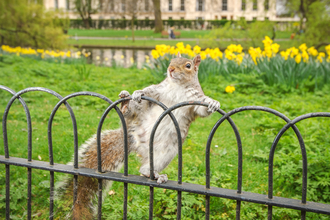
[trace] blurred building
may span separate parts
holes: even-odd
[[[295,21],[299,18],[285,17],[281,16],[285,8],[283,0],[161,0],[161,5],[162,19],[178,19],[193,20],[197,19],[210,20],[224,19],[231,20],[238,20],[243,18],[247,20],[260,20],[283,21]],[[130,13],[127,12],[130,4],[134,4],[135,9],[139,9],[136,15],[138,19],[154,19],[153,5],[152,0],[94,0],[91,7],[98,12],[92,15],[93,20],[99,18],[107,19],[130,18]],[[70,18],[79,18],[79,14],[75,11],[75,7],[71,0],[43,0],[44,5],[48,10],[61,9],[68,12]]]

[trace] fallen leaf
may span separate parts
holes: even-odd
[[[110,190],[108,194],[111,196],[111,195],[115,195],[115,194],[114,190],[111,190],[111,192]]]

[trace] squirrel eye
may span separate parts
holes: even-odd
[[[191,66],[191,64],[189,63],[187,63],[186,66],[189,70]]]

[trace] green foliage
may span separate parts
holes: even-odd
[[[85,80],[89,78],[92,68],[93,67],[86,67],[86,65],[76,65],[75,68],[77,72],[80,77],[80,80]]]
[[[69,19],[61,18],[58,17],[64,17],[63,13],[45,10],[42,5],[31,2],[16,0],[5,0],[0,2],[0,43],[12,46],[19,46],[41,48],[61,49],[67,47],[65,40],[64,30],[67,30]]]
[[[301,35],[296,38],[301,42],[316,46],[318,48],[326,44],[330,44],[330,26],[329,28],[330,17],[328,11],[330,4],[329,0],[322,1],[314,0],[313,1],[307,0],[286,0],[286,6],[289,11],[292,15],[298,15],[300,18],[300,22],[298,34]]]
[[[325,3],[320,1],[318,1],[312,4],[311,4],[307,15],[308,19],[306,23],[306,29],[301,39],[301,41],[309,44],[310,45],[320,46],[323,44],[330,44],[330,26],[329,28],[330,17],[326,9],[326,7],[327,7]]]
[[[118,99],[119,92],[124,89],[132,92],[152,84],[160,83],[161,79],[153,77],[147,70],[100,67],[84,64],[71,64],[48,62],[22,57],[4,55],[0,64],[0,82],[16,91],[32,86],[40,86],[54,90],[63,96],[80,91],[92,91],[105,95],[114,101]],[[330,89],[326,87],[313,93],[300,87],[294,90],[284,90],[280,87],[269,87],[255,74],[234,74],[228,79],[221,75],[210,74],[200,83],[205,94],[220,101],[223,109],[227,112],[238,107],[250,105],[259,105],[272,108],[286,115],[291,119],[303,114],[313,112],[330,112]],[[269,113],[249,111],[236,114],[232,118],[239,129],[243,145],[243,190],[267,195],[268,158],[270,146],[277,133],[286,123]],[[299,122],[297,125],[303,136],[306,145],[308,160],[308,191],[307,200],[330,203],[329,192],[329,144],[330,122],[329,118],[318,118]],[[301,199],[301,152],[294,132],[290,128],[281,139],[275,153],[274,196]],[[224,122],[216,133],[211,145],[211,186],[232,189],[237,188],[237,143],[232,129],[228,123]],[[192,125],[183,146],[183,181],[196,184],[205,184],[205,147],[209,132],[221,115],[216,113],[207,118],[198,118]],[[48,161],[47,134],[47,124],[50,113],[58,100],[48,94],[33,92],[22,95],[30,110],[33,126],[33,160]],[[80,145],[96,132],[99,121],[108,104],[93,97],[77,97],[68,101],[73,109],[77,120]],[[66,163],[72,160],[73,147],[72,124],[68,113],[62,106],[56,114],[53,126],[54,163]],[[8,116],[8,135],[10,156],[27,158],[26,120],[24,111],[19,102],[14,102]],[[49,172],[32,169],[32,212],[35,219],[48,219],[49,195]],[[26,218],[26,168],[11,166],[11,218],[16,219]],[[128,189],[128,219],[147,219],[149,208],[149,187],[129,184]],[[155,188],[154,219],[175,219],[177,200],[175,191]],[[102,210],[104,219],[122,219],[123,195],[123,182],[114,182],[110,193],[104,200]],[[205,219],[205,196],[182,192],[182,219]],[[235,201],[211,197],[211,219],[235,219]],[[267,206],[243,202],[240,219],[267,219]],[[300,219],[300,211],[274,207],[272,219]],[[0,219],[5,217],[4,201],[5,175],[3,167],[0,171]],[[129,158],[129,174],[139,175],[140,160],[134,153]],[[118,128],[120,124],[117,114],[111,112],[104,125],[106,129]],[[168,174],[170,180],[177,180],[177,158],[175,158],[163,172]],[[0,110],[4,111],[6,105],[11,96],[8,92],[0,90]],[[84,65],[91,71],[84,81],[75,67]],[[307,213],[307,219],[328,219],[326,215]],[[226,85],[235,85],[236,91],[231,94],[225,93]],[[0,154],[4,155],[3,142],[0,136]],[[55,173],[55,183],[64,175]],[[60,210],[56,209],[56,217],[61,216]]]
[[[93,7],[92,0],[71,0],[74,6],[74,11],[76,11],[80,16],[85,28],[89,29],[92,25],[92,20],[91,15],[97,12],[98,10],[97,11],[96,7]]]
[[[326,121],[326,119],[320,118],[321,119],[311,121],[309,120],[301,122],[298,126],[300,131],[304,137],[308,160],[308,180],[307,197],[314,201],[326,203],[330,200],[330,174],[326,170],[330,170],[330,166],[328,162],[330,155],[330,151],[325,143],[326,135],[330,131],[329,127],[324,127],[323,125]],[[295,192],[297,195],[301,194],[302,174],[302,160],[301,151],[294,132],[288,131],[281,138],[275,154],[275,162],[274,177],[276,177],[274,188],[277,192],[279,196],[285,191]],[[258,132],[267,133],[272,136],[276,134],[280,130],[283,125],[279,120],[274,121],[273,117],[264,117],[266,118],[256,120],[257,125],[254,129]],[[269,149],[259,149],[257,153],[253,155],[257,160],[268,161],[269,153]],[[274,139],[269,139],[267,143],[271,144]],[[304,136],[305,132],[312,135]],[[288,106],[292,106],[291,103],[287,103]],[[299,108],[299,105],[294,107]],[[320,129],[321,126],[324,129]],[[300,125],[302,122],[303,126]]]
[[[167,20],[162,18],[163,25],[167,27],[174,26],[179,29],[194,29],[199,30],[201,25],[206,25],[206,29],[219,28],[226,24],[229,20],[207,20],[203,21],[197,20],[187,20],[183,19],[177,20],[171,19]],[[89,27],[96,29],[122,29],[130,28],[131,25],[130,20],[124,19],[94,19],[89,21]],[[155,29],[155,20],[145,19],[135,19],[134,22],[136,29]],[[70,27],[77,29],[81,28],[85,26],[84,20],[78,19],[70,19]]]
[[[235,23],[227,22],[223,27],[212,30],[209,35],[200,38],[201,44],[202,47],[206,47],[215,48],[215,47],[224,48],[223,42],[220,41],[223,39],[229,39],[237,44],[241,44],[244,48],[248,48],[248,46],[259,47],[262,40],[265,36],[274,36],[273,28],[275,28],[275,23],[270,21],[256,21],[248,23],[244,19],[238,21]]]
[[[262,80],[268,85],[273,86],[281,86],[287,89],[290,88],[296,88],[301,87],[313,91],[314,89],[321,88],[325,85],[330,83],[329,77],[330,63],[326,62],[320,63],[310,59],[308,63],[302,62],[298,64],[292,59],[285,60],[278,56],[271,59],[267,59],[259,60],[257,65],[255,66],[255,70],[259,75]]]

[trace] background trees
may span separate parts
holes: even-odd
[[[44,48],[59,49],[67,47],[65,41],[66,37],[64,33],[69,27],[69,20],[65,18],[60,12],[50,11],[46,12],[41,4],[31,3],[27,1],[17,0],[2,0],[0,3],[0,43],[12,46],[28,46],[38,48]]]
[[[83,22],[84,22],[85,28],[89,29],[91,26],[91,22],[92,20],[91,15],[97,12],[97,10],[92,4],[93,1],[91,0],[72,0],[72,1],[74,7],[74,11],[76,11],[80,16]]]
[[[286,0],[286,6],[290,13],[294,15],[298,15],[300,17],[300,21],[299,32],[301,35],[301,40],[309,45],[314,45],[318,48],[319,47],[330,43],[330,18],[329,14],[330,0]]]
[[[132,40],[134,43],[135,39],[134,31],[135,27],[135,21],[139,15],[148,14],[153,10],[152,4],[151,4],[150,0],[103,0],[99,2],[101,3],[100,8],[101,12],[110,12],[114,14],[119,15],[124,19],[128,18],[130,19],[132,35]]]
[[[153,0],[154,9],[155,21],[155,31],[153,32],[157,33],[161,32],[163,29],[163,25],[161,15],[160,4],[160,0]]]
[[[73,10],[77,12],[80,16],[83,22],[84,22],[85,28],[89,29],[92,25],[92,20],[91,15],[97,13],[109,13],[119,15],[126,20],[127,16],[131,21],[131,25],[133,40],[134,42],[134,21],[139,15],[143,15],[145,13],[149,15],[151,11],[154,11],[155,19],[155,32],[158,33],[163,30],[163,26],[161,16],[160,4],[160,0],[152,0],[152,4],[150,0],[70,0],[74,8]]]

